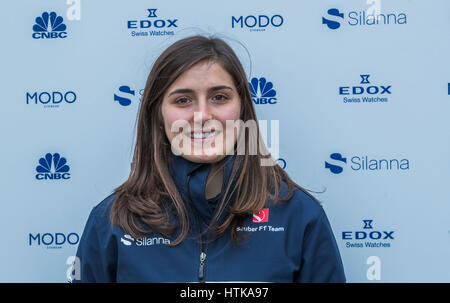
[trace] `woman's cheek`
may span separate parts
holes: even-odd
[[[165,118],[166,129],[167,131],[171,131],[173,127],[176,133],[177,133],[181,131],[179,128],[180,125],[183,125],[183,123],[179,123],[183,121],[189,122],[189,117],[185,112],[178,110],[168,110],[165,115],[164,120]]]

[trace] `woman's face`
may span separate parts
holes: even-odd
[[[231,76],[219,63],[208,61],[204,61],[195,65],[183,73],[167,90],[164,95],[162,105],[162,113],[165,132],[174,152],[181,155],[189,161],[200,163],[215,163],[233,151],[238,133],[238,128],[233,128],[227,131],[226,126],[240,118],[241,101]]]

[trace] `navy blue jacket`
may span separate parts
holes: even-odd
[[[242,243],[235,243],[231,241],[229,229],[222,237],[216,239],[198,236],[215,213],[215,208],[223,193],[214,198],[207,200],[205,196],[206,181],[211,165],[193,163],[181,157],[171,155],[169,169],[188,210],[191,227],[188,237],[178,245],[172,247],[167,245],[171,240],[155,232],[144,238],[134,239],[117,226],[111,224],[109,217],[110,209],[115,199],[115,193],[109,196],[92,210],[87,222],[78,247],[77,256],[80,261],[81,279],[72,282],[217,282],[225,281],[280,282],[346,282],[341,258],[329,222],[321,205],[301,190],[297,189],[290,200],[273,205],[268,201],[264,210],[255,216],[248,216],[238,228],[239,232],[247,235]],[[227,156],[222,190],[228,182],[233,164],[234,156]],[[285,196],[287,189],[285,183],[280,196]],[[225,211],[221,219],[226,215]]]

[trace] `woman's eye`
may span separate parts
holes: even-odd
[[[185,97],[182,97],[175,100],[176,105],[177,104],[186,104],[190,101],[189,99]]]
[[[218,95],[216,95],[212,98],[216,101],[224,101],[228,99],[225,95],[221,95],[222,94]]]

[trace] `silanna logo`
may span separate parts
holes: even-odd
[[[35,39],[46,39],[63,38],[67,38],[66,26],[63,22],[63,17],[59,16],[54,12],[44,12],[43,14],[35,19],[35,24],[32,29],[34,33],[31,35]]]
[[[381,13],[380,9],[373,9],[371,6],[369,9],[356,11],[354,10],[350,11],[347,15],[343,12],[336,8],[332,8],[327,11],[327,16],[322,16],[322,24],[326,25],[329,29],[334,30],[339,29],[342,24],[347,24],[352,27],[359,26],[393,25],[399,25],[407,23],[407,17],[405,13],[397,13],[393,12],[387,13]]]
[[[127,85],[121,85],[118,90],[119,92],[114,94],[114,102],[118,102],[121,106],[127,106],[131,105],[137,95],[139,96],[139,102],[142,98],[143,92],[145,90],[141,89],[137,92],[129,86]]]
[[[351,171],[406,171],[410,169],[410,161],[405,158],[397,159],[399,158],[374,158],[367,156],[352,156],[348,164],[347,163],[347,158],[340,153],[333,153],[329,155],[330,160],[325,161],[325,168],[329,170],[334,174],[341,174],[344,170],[345,166],[346,168],[349,163]]]
[[[120,239],[121,243],[125,246],[132,246],[133,244],[140,247],[141,246],[150,246],[164,244],[170,244],[171,242],[170,240],[162,237],[146,237],[135,239],[129,235],[128,234],[124,234]]]
[[[389,101],[389,97],[392,93],[391,88],[392,90],[392,85],[384,85],[372,84],[369,79],[370,74],[360,74],[361,80],[359,85],[355,85],[339,86],[339,94],[343,99],[343,103],[385,103]]]
[[[379,229],[374,229],[373,224],[373,220],[369,219],[362,220],[363,223],[362,230],[348,231],[342,231],[342,240],[346,240],[346,248],[362,248],[364,247],[371,248],[383,247],[387,248],[391,247],[391,242],[395,239],[393,230]]]
[[[254,16],[256,15],[240,16],[239,17],[233,16],[231,18],[231,22],[232,28],[246,28],[252,31],[260,31],[258,32],[264,31],[268,28],[278,28],[282,26],[284,22],[284,20],[282,16],[278,14],[268,16],[266,15],[262,15]]]
[[[147,19],[135,20],[127,20],[127,27],[130,31],[130,35],[133,37],[164,36],[171,36],[175,35],[174,30],[178,28],[178,19],[174,18],[160,18],[157,13],[157,8],[147,9],[146,15]]]
[[[66,158],[61,157],[59,153],[54,153],[53,156],[50,152],[45,155],[46,156],[39,159],[39,164],[36,168],[36,173],[35,178],[38,180],[55,180],[66,179],[64,180],[70,179],[71,176],[69,172],[71,168],[66,164],[67,162]]]
[[[249,84],[252,99],[255,104],[277,104],[276,92],[273,88],[273,83],[267,80],[263,77],[259,78],[252,78]]]

